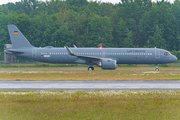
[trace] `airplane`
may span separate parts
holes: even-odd
[[[4,51],[5,53],[33,60],[47,63],[51,63],[74,64],[86,64],[91,66],[87,69],[89,70],[94,70],[94,65],[96,65],[102,68],[103,69],[111,69],[113,70],[117,68],[117,64],[155,64],[156,66],[156,71],[159,71],[158,65],[161,64],[172,63],[176,61],[177,61],[177,57],[173,55],[168,51],[163,49],[153,48],[101,48],[103,47],[97,48],[79,48],[74,45],[73,44],[74,48],[69,48],[66,44],[64,48],[55,48],[51,46],[42,47],[42,48],[32,46],[29,42],[15,25],[7,25],[12,45],[12,49],[8,49]]]

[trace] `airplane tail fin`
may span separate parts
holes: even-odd
[[[12,45],[13,50],[14,49],[23,48],[30,48],[35,46],[32,46],[29,42],[20,31],[15,25],[7,25],[8,27],[8,29]]]

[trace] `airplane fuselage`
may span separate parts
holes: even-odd
[[[100,48],[70,48],[70,49],[74,54],[79,55],[94,57],[109,58],[115,60],[117,64],[159,64],[170,63],[176,61],[177,58],[174,56],[170,54],[171,55],[165,55],[165,53],[169,53],[167,50],[154,48]],[[49,63],[56,63],[75,64],[89,64],[88,61],[78,58],[79,57],[69,55],[69,54],[66,48],[55,48],[51,47],[39,48],[34,47],[29,49],[28,48],[20,50],[21,51],[23,51],[23,54],[16,53],[12,53],[17,56],[22,57],[33,60],[38,61]]]

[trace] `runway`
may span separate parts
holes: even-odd
[[[180,80],[91,80],[73,81],[69,81],[63,80],[65,81],[0,81],[0,90],[77,90],[75,91],[84,90],[180,90]]]

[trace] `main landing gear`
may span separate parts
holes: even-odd
[[[88,71],[94,70],[94,67],[92,66],[91,65],[88,69]]]
[[[155,71],[159,71],[158,66],[158,65],[157,63]]]

